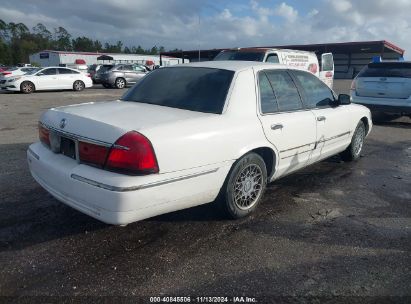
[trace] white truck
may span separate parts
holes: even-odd
[[[235,49],[223,50],[214,58],[215,61],[226,60],[256,61],[282,64],[309,71],[318,77],[331,88],[333,87],[334,67],[334,62],[332,53],[323,53],[321,56],[321,67],[320,67],[317,56],[314,52],[285,49],[263,48],[239,48]]]

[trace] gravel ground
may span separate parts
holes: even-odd
[[[351,302],[376,301],[411,302],[411,119],[403,118],[375,126],[364,147],[362,159],[354,163],[345,163],[335,157],[314,165],[269,185],[264,198],[256,213],[246,219],[234,221],[224,219],[212,203],[202,206],[156,217],[122,227],[105,225],[62,204],[53,198],[31,178],[26,162],[25,152],[29,144],[37,139],[37,121],[41,112],[53,106],[84,102],[115,99],[125,91],[108,90],[97,87],[83,92],[48,92],[29,95],[0,93],[0,295],[14,298],[0,298],[8,302],[22,296],[37,296],[33,298],[20,298],[45,302],[40,296],[60,296],[59,301],[66,296],[135,296],[132,301],[149,302],[149,296],[173,295],[178,296],[242,296],[255,297],[260,302],[282,301],[291,302],[303,295],[310,301],[327,299]],[[345,82],[339,90],[347,90]],[[49,302],[57,298],[46,298]]]

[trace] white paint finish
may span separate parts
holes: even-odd
[[[15,77],[13,82],[7,82],[7,86],[12,86],[13,84],[14,88],[7,87],[7,90],[12,91],[20,91],[20,85],[25,81],[29,81],[33,83],[36,91],[47,90],[54,90],[73,89],[74,82],[78,80],[83,82],[85,84],[85,88],[89,88],[93,86],[91,78],[86,75],[74,69],[64,68],[65,69],[73,70],[77,74],[65,74],[47,75],[43,75],[39,74],[45,69],[40,70],[36,73],[32,75],[22,75]],[[51,68],[62,68],[60,67],[48,67]]]
[[[160,173],[144,176],[129,176],[106,171],[85,165],[62,155],[53,153],[38,142],[29,147],[37,155],[38,159],[29,152],[28,157],[31,172],[38,182],[57,198],[72,207],[106,222],[116,224],[124,224],[163,213],[206,203],[215,199],[233,163],[247,152],[257,148],[267,148],[272,150],[275,155],[275,173],[272,180],[340,151],[348,146],[351,135],[345,141],[330,145],[323,154],[316,144],[319,138],[347,132],[347,127],[351,134],[362,117],[367,117],[371,121],[369,111],[364,107],[356,105],[341,106],[319,114],[312,110],[306,110],[268,115],[259,115],[258,89],[255,75],[259,70],[285,68],[276,64],[241,62],[232,61],[200,63],[185,65],[194,67],[198,66],[230,69],[236,72],[227,97],[225,108],[222,114],[209,114],[138,103],[119,101],[83,104],[52,109],[43,114],[41,122],[58,130],[61,119],[66,118],[67,124],[64,130],[78,136],[82,136],[112,144],[122,135],[131,130],[136,130],[144,135],[152,142],[160,169]],[[72,174],[94,182],[114,187],[137,187],[154,183],[159,185],[133,191],[120,192],[103,189],[89,183],[71,178]],[[320,114],[327,115],[326,125],[321,126],[315,117]],[[283,129],[272,130],[270,125],[282,123]],[[175,178],[179,181],[163,183]],[[210,170],[214,172],[204,174]]]

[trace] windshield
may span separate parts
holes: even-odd
[[[208,68],[180,67],[172,67],[155,70],[142,79],[139,83],[125,94],[121,100],[145,103],[200,112],[221,114],[223,110],[226,98],[234,73],[233,71]]]
[[[390,63],[371,63],[359,72],[358,77],[394,77],[407,78],[411,78],[411,63],[392,62]]]
[[[221,51],[214,59],[214,61],[230,60],[249,61],[255,61],[262,62],[264,58],[264,53],[262,52],[255,52],[235,51]]]

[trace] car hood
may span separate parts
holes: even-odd
[[[163,126],[166,128],[167,124],[175,123],[179,121],[199,118],[214,115],[214,114],[204,113],[134,102],[118,101],[112,101],[80,104],[50,109],[43,114],[41,118],[41,122],[56,129],[85,137],[94,139],[110,143],[114,143],[120,136],[129,131],[133,130],[138,131],[144,134],[146,130],[156,127]],[[60,123],[64,119],[65,125],[62,129]]]

